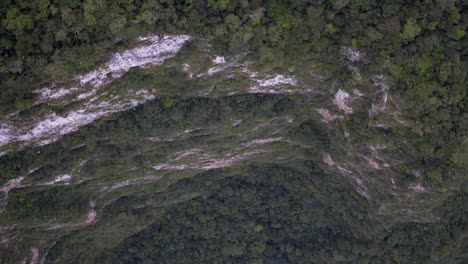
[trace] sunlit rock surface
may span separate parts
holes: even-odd
[[[162,64],[166,60],[176,55],[183,45],[190,41],[192,37],[185,35],[176,36],[145,36],[138,39],[139,46],[130,50],[115,54],[106,64],[91,72],[74,77],[71,84],[76,86],[65,88],[55,86],[51,88],[44,88],[37,91],[39,95],[37,104],[57,103],[57,99],[62,99],[63,103],[69,104],[75,101],[83,101],[80,108],[61,113],[50,112],[41,117],[34,117],[28,120],[17,115],[4,118],[0,131],[0,146],[11,145],[18,142],[22,145],[44,145],[55,141],[62,136],[78,129],[103,116],[129,109],[156,97],[155,93],[143,87],[135,91],[119,91],[111,95],[100,89],[103,85],[107,84],[120,77],[132,68],[153,66]]]

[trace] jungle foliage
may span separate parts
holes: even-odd
[[[467,97],[468,38],[466,34],[468,15],[468,3],[464,1],[442,0],[392,1],[361,0],[357,1],[340,0],[326,1],[259,1],[211,0],[207,1],[143,0],[120,0],[116,1],[96,0],[40,0],[36,1],[8,0],[0,3],[0,52],[1,112],[32,108],[34,94],[30,93],[39,83],[67,78],[79,72],[90,70],[99,62],[104,62],[115,49],[122,49],[138,35],[151,32],[178,33],[189,33],[210,43],[221,53],[233,53],[249,50],[255,61],[273,68],[293,69],[296,64],[302,67],[312,58],[318,58],[325,68],[327,64],[340,65],[344,63],[336,58],[344,46],[358,49],[363,55],[358,65],[363,74],[383,74],[390,77],[388,81],[393,93],[399,95],[404,103],[401,110],[404,115],[415,122],[410,130],[402,132],[405,136],[420,137],[413,146],[405,151],[425,154],[425,160],[447,160],[453,167],[464,168],[467,164],[468,149],[464,137],[468,132],[466,111]]]
[[[332,175],[326,175],[312,162],[307,162],[304,171],[276,165],[252,165],[243,173],[226,178],[222,178],[223,171],[203,175],[180,181],[170,188],[174,190],[194,191],[200,194],[195,199],[172,206],[161,212],[155,222],[140,232],[122,241],[119,246],[95,259],[96,263],[300,263],[462,263],[465,246],[461,240],[463,235],[457,235],[466,221],[462,196],[454,195],[453,201],[459,208],[452,208],[445,217],[445,224],[402,223],[384,227],[365,216],[366,206],[364,201]],[[121,209],[121,213],[131,213]],[[302,165],[295,164],[296,168]],[[133,198],[128,197],[127,202]]]
[[[145,198],[129,195],[119,199],[102,209],[106,217],[135,215],[150,223],[142,230],[120,241],[119,245],[105,252],[93,251],[96,263],[192,263],[311,263],[463,263],[467,261],[466,228],[467,224],[466,173],[468,166],[468,117],[465,108],[468,102],[467,88],[468,58],[468,2],[463,0],[318,0],[314,1],[294,0],[179,0],[2,0],[0,4],[0,114],[35,108],[33,90],[53,81],[63,80],[92,69],[116,51],[127,49],[138,35],[153,33],[187,33],[209,44],[218,54],[227,55],[248,51],[252,61],[273,70],[293,72],[298,68],[306,68],[310,61],[319,61],[322,67],[348,71],[349,67],[358,67],[362,76],[384,75],[394,97],[398,99],[401,113],[408,124],[396,127],[378,128],[368,126],[368,108],[357,110],[335,127],[341,134],[346,128],[354,142],[368,142],[381,136],[394,143],[394,154],[406,162],[395,169],[399,183],[404,184],[410,169],[419,168],[424,174],[422,182],[449,197],[434,206],[440,218],[437,222],[399,222],[381,223],[369,216],[369,205],[340,176],[325,173],[318,165],[321,157],[320,149],[339,144],[311,121],[304,122],[291,132],[293,139],[313,144],[310,161],[291,162],[290,166],[267,164],[253,164],[228,176],[220,169],[169,184],[168,192],[194,194],[195,198],[148,211],[131,207]],[[231,117],[260,118],[264,121],[279,113],[297,113],[294,102],[282,96],[264,95],[246,95],[217,99],[203,98],[187,99],[182,96],[164,97],[130,111],[96,122],[48,146],[29,148],[0,157],[1,183],[27,173],[26,168],[38,165],[45,167],[30,174],[38,180],[52,172],[64,170],[84,157],[96,155],[83,169],[83,175],[94,177],[118,173],[119,165],[126,166],[135,164],[149,166],[174,149],[185,150],[176,143],[158,145],[155,151],[140,135],[166,135],[198,125],[207,126]],[[84,188],[78,191],[68,187],[29,191],[25,188],[10,191],[9,217],[0,221],[34,224],[52,218],[65,221],[86,214],[90,192]],[[80,232],[74,231],[62,237],[50,250],[47,261],[54,262],[64,252],[78,250],[68,243]],[[147,85],[157,78],[136,72],[133,77],[124,76],[122,81]],[[351,62],[342,57],[343,46],[358,50],[362,53],[359,62]],[[351,84],[354,80],[337,78],[334,82],[338,87]],[[201,135],[194,140],[220,143],[207,135]],[[87,256],[69,254],[77,263]],[[0,252],[4,260],[13,253]],[[90,239],[79,244],[85,249]]]

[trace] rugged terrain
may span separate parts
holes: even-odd
[[[412,18],[404,20],[398,38],[403,49],[372,46],[358,36],[331,43],[337,29],[355,25],[346,16],[382,11],[388,27],[392,27],[397,12],[386,5],[365,9],[361,0],[359,12],[347,1],[333,1],[324,8],[308,7],[306,15],[331,22],[320,26],[323,30],[305,34],[291,13],[301,9],[302,3],[288,10],[284,4],[246,7],[248,14],[244,14],[227,1],[207,1],[213,10],[204,21],[208,26],[224,20],[226,32],[213,25],[214,36],[195,30],[176,30],[164,19],[165,30],[146,28],[127,32],[127,37],[99,43],[106,49],[89,52],[84,43],[56,44],[57,51],[42,72],[37,61],[21,74],[19,62],[8,62],[22,53],[7,56],[8,70],[0,68],[3,83],[0,128],[0,263],[463,263],[467,261],[467,236],[466,169],[468,162],[466,95],[466,38],[464,32],[464,4],[443,14],[454,24],[444,50],[448,69],[422,59],[414,63],[415,50],[423,50],[436,26],[420,19],[421,30]],[[99,27],[99,2],[85,1],[84,18],[91,27]],[[79,61],[79,70],[66,65],[69,59],[64,53],[74,48],[90,62]],[[14,16],[7,15],[3,22],[21,44],[24,36],[12,29]],[[373,41],[386,40],[370,25],[366,35]],[[152,17],[144,13],[131,23],[155,24]],[[66,28],[71,11],[61,7],[62,26]],[[164,3],[159,7],[143,5],[148,10],[172,10],[170,4]],[[272,40],[256,43],[253,36],[260,32]],[[44,76],[40,82],[31,82],[36,71]],[[411,61],[395,62],[400,56]],[[224,10],[236,11],[240,18]],[[441,70],[434,74],[431,67]],[[242,47],[242,41],[252,46]]]

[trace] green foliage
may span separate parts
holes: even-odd
[[[339,10],[343,8],[349,4],[350,2],[350,0],[333,0],[331,1],[334,6],[337,10]]]
[[[333,187],[333,175],[317,175],[320,171],[312,165],[307,173],[276,166],[258,166],[250,167],[247,173],[226,178],[221,176],[224,172],[218,172],[218,180],[209,173],[178,183],[170,189],[197,188],[203,195],[192,200],[170,206],[154,223],[136,234],[126,239],[110,252],[106,252],[97,257],[94,262],[113,263],[117,260],[123,263],[148,262],[179,263],[193,262],[226,263],[306,263],[332,263],[346,260],[359,263],[378,262],[383,259],[398,260],[403,263],[431,263],[449,255],[450,250],[435,257],[434,253],[442,250],[442,245],[454,241],[448,234],[457,229],[455,222],[460,221],[463,216],[462,209],[453,210],[448,217],[454,221],[447,225],[433,224],[403,223],[394,225],[390,228],[379,229],[379,234],[365,231],[365,222],[361,224],[359,235],[355,235],[350,222],[342,219],[350,216],[341,209],[361,210],[363,205],[357,200],[347,195],[340,196],[340,192],[347,192],[341,185]],[[200,217],[207,214],[212,215],[212,220],[200,221]],[[312,190],[323,187],[323,197]],[[450,200],[458,204],[464,201],[456,199]],[[332,199],[334,203],[327,204],[327,199]],[[441,243],[429,243],[435,239]]]
[[[147,9],[143,11],[143,12],[141,15],[137,16],[137,20],[144,22],[149,25],[151,25],[155,23],[159,18],[159,14],[156,12],[151,11],[153,10]]]
[[[286,4],[277,4],[272,6],[270,10],[268,10],[268,14],[276,24],[280,27],[285,29],[289,29],[293,24],[292,25],[294,18],[292,15],[291,11]]]
[[[241,23],[241,21],[236,15],[230,14],[225,18],[225,22],[227,27],[229,31],[235,31],[240,27]]]
[[[465,35],[466,37],[466,32],[461,26],[457,26],[455,29],[454,36],[452,37],[456,40],[459,40],[463,38]]]
[[[377,1],[373,0],[293,1],[240,1],[218,0],[199,1],[99,0],[39,0],[35,1],[6,1],[0,5],[1,23],[0,47],[1,113],[41,108],[34,104],[37,95],[31,92],[50,80],[62,80],[91,69],[108,58],[110,54],[129,45],[137,35],[159,32],[188,33],[210,45],[218,52],[236,55],[245,51],[258,65],[271,72],[301,71],[297,76],[308,76],[316,70],[313,65],[318,65],[334,88],[357,84],[341,76],[349,76],[349,61],[339,58],[343,47],[351,46],[362,52],[362,59],[355,64],[362,76],[385,75],[392,99],[387,103],[395,105],[403,122],[385,128],[369,128],[369,114],[358,110],[336,129],[337,134],[345,131],[358,136],[353,142],[364,142],[377,133],[395,145],[390,154],[395,160],[408,162],[396,168],[397,184],[405,184],[409,167],[420,168],[428,174],[420,181],[435,188],[430,193],[439,193],[435,186],[459,186],[468,168],[468,151],[466,143],[467,68],[466,29],[468,8],[460,1]],[[169,207],[158,215],[168,216],[169,220],[157,219],[140,233],[123,241],[121,247],[112,251],[124,262],[140,262],[142,255],[152,260],[214,262],[270,263],[284,261],[299,263],[314,260],[323,263],[349,262],[356,263],[380,263],[384,261],[403,263],[465,263],[450,258],[450,252],[463,251],[457,238],[466,224],[466,202],[463,195],[447,198],[447,217],[436,224],[415,223],[378,225],[370,233],[366,227],[350,225],[369,214],[360,202],[355,200],[353,191],[342,186],[337,189],[330,188],[344,181],[318,171],[303,174],[299,169],[282,176],[275,174],[286,169],[276,167],[273,172],[264,170],[258,175],[246,175],[253,183],[237,175],[234,180],[219,183],[194,200]],[[100,170],[108,172],[118,157],[127,151],[134,155],[126,158],[144,163],[149,162],[130,145],[117,147],[97,140],[88,135],[109,134],[122,127],[125,131],[117,137],[128,141],[141,139],[133,135],[142,132],[185,130],[187,122],[204,127],[214,120],[228,119],[226,112],[236,110],[248,119],[254,116],[271,117],[276,110],[291,107],[287,102],[267,97],[240,96],[217,100],[182,100],[176,97],[164,97],[157,103],[145,107],[144,117],[138,116],[105,124],[98,133],[90,127],[77,132],[81,137],[65,140],[60,144],[77,146],[86,138],[86,146],[72,153],[87,152],[86,159],[98,152],[101,159],[111,165]],[[83,216],[87,209],[86,195],[67,188],[68,192],[15,190],[10,193],[12,220],[24,223],[62,217],[60,210],[66,206],[68,216]],[[309,117],[304,117],[298,127],[289,129],[288,136],[317,150],[336,151],[337,143]],[[173,82],[181,82],[185,85],[176,92],[186,96],[196,82],[188,82],[172,71],[170,79],[134,73],[125,85],[157,86],[171,91]],[[24,156],[1,156],[1,181],[29,173],[23,169],[37,156],[38,148],[26,149]],[[65,169],[72,158],[66,155],[70,150],[55,145],[48,150],[49,157],[65,157],[52,165]],[[196,188],[177,185],[198,194],[207,181],[202,178]],[[362,101],[374,100],[375,88]],[[97,174],[91,166],[84,170],[92,177]],[[249,23],[249,17],[259,9],[263,11]],[[306,157],[319,158],[321,153],[312,151]],[[177,148],[176,142],[158,148]],[[315,197],[323,189],[327,197]],[[215,89],[222,89],[224,83],[217,83]],[[112,256],[102,257],[114,263]],[[339,182],[322,184],[330,179]],[[126,211],[139,211],[129,206]],[[216,171],[209,180],[220,175]],[[41,163],[54,163],[52,159]],[[271,178],[256,178],[277,175]]]
[[[52,218],[64,222],[69,221],[73,221],[74,217],[80,217],[86,213],[88,209],[87,207],[88,201],[83,194],[79,194],[79,192],[66,188],[57,188],[29,193],[24,190],[19,190],[10,194],[10,203],[7,209],[9,213],[8,217],[15,220],[18,224],[23,223],[38,223],[48,221]]]
[[[468,145],[464,144],[466,145],[463,146],[452,154],[450,159],[453,164],[461,168],[467,168],[468,166]]]
[[[255,225],[254,230],[256,232],[260,232],[264,229],[262,225],[258,224],[259,225]]]
[[[217,10],[224,10],[229,6],[230,0],[208,0],[208,7],[210,7]]]
[[[23,34],[25,30],[29,30],[33,28],[33,20],[27,15],[20,13],[20,11],[15,7],[8,11],[4,20],[3,19],[3,24],[5,28],[13,32],[18,35]]]
[[[413,41],[417,35],[418,36],[421,33],[422,29],[417,23],[415,19],[413,18],[409,18],[403,27],[403,31],[401,35],[401,38],[405,41]]]
[[[441,172],[438,170],[432,170],[427,173],[428,178],[433,182],[437,183],[441,183],[443,179]]]
[[[336,31],[335,26],[334,28],[333,24],[330,23],[326,25],[325,30],[326,33],[331,34],[335,33]]]
[[[127,23],[127,21],[126,17],[120,16],[118,17],[116,17],[112,24],[109,25],[109,27],[112,33],[116,35],[119,34],[123,33],[123,31]]]

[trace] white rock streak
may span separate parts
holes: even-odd
[[[166,60],[174,56],[187,42],[191,40],[191,37],[187,35],[177,35],[173,36],[165,36],[161,38],[158,36],[145,36],[138,39],[140,46],[123,52],[114,54],[110,60],[104,65],[95,70],[85,74],[74,77],[73,80],[80,82],[78,86],[67,89],[63,88],[47,87],[37,91],[40,95],[39,102],[57,99],[82,91],[82,86],[89,85],[98,88],[111,82],[113,78],[118,78],[127,72],[132,68],[139,67],[144,67],[154,65],[160,65]],[[89,97],[95,93],[94,91],[78,95],[76,99],[80,100]],[[149,45],[145,45],[148,41]]]
[[[191,66],[190,65],[186,63],[185,65],[184,63],[182,70],[186,73],[187,73],[190,79],[194,78],[193,77],[193,74],[191,70]]]
[[[293,94],[297,94],[310,93],[314,91],[309,88],[298,87],[298,81],[293,77],[288,77],[281,74],[272,75],[268,75],[262,79],[263,78],[257,78],[260,74],[246,70],[243,71],[248,74],[251,79],[257,84],[250,88],[250,93],[257,93],[280,94],[286,94],[284,93]],[[286,90],[285,87],[292,87]]]
[[[213,64],[224,64],[226,62],[224,57],[222,56],[216,56],[212,61]]]
[[[80,90],[79,89],[75,87],[66,89],[65,88],[61,88],[55,89],[46,87],[40,90],[36,91],[36,93],[40,93],[39,102],[41,102],[53,99],[58,99],[68,95],[76,92]]]
[[[350,95],[342,90],[340,88],[337,93],[335,95],[333,102],[338,108],[347,114],[349,114],[353,113],[353,109],[349,106],[348,107],[348,102],[350,98]]]
[[[88,212],[85,219],[81,221],[76,223],[58,224],[53,225],[49,227],[45,228],[45,230],[55,230],[65,228],[82,228],[95,223],[97,219],[96,202],[97,201],[90,201],[89,206]]]
[[[343,53],[348,60],[352,62],[357,62],[359,61],[361,56],[360,52],[356,49],[350,47],[346,47],[344,48],[343,49]]]
[[[39,259],[39,249],[36,247],[32,247],[31,250],[31,259],[30,264],[37,264]]]
[[[178,160],[180,159],[175,159],[169,163],[160,164],[152,167],[155,171],[166,170],[172,171],[187,170],[208,170],[220,168],[229,167],[237,163],[253,156],[260,153],[256,151],[252,151],[232,156],[234,157],[228,157],[232,154],[225,155],[225,158],[211,158],[210,159],[211,155],[200,155],[200,158],[196,159],[196,160],[189,163],[179,164],[170,164]]]
[[[338,116],[330,113],[328,109],[320,108],[321,109],[317,109],[317,112],[323,116],[325,122],[330,122],[334,121],[338,119],[343,119],[343,117],[342,116]]]
[[[215,67],[213,67],[209,69],[208,68],[207,74],[208,76],[212,76],[224,70],[230,66],[229,64],[223,64],[223,65]],[[203,75],[204,74],[200,74],[196,77],[202,77]]]
[[[13,128],[10,126],[6,124],[0,124],[0,146],[6,144],[10,141],[11,141],[14,136]]]
[[[261,80],[257,80],[259,86],[264,87],[269,86],[286,85],[290,85],[294,86],[297,85],[297,80],[291,77],[287,77],[281,74],[276,74],[278,75]]]
[[[367,188],[361,178],[360,179],[361,176],[356,174],[350,170],[336,163],[329,154],[324,154],[322,157],[322,161],[326,164],[332,168],[336,168],[340,173],[340,174],[353,181],[356,185],[356,191],[360,194],[368,199],[370,198]]]
[[[230,63],[226,63],[226,61],[224,57],[220,56],[216,56],[213,60],[212,58],[212,64],[217,66],[209,68],[206,74],[206,75],[210,77],[218,73],[223,71],[228,68],[235,66],[236,66],[236,64]],[[197,75],[197,78],[200,78],[205,76],[205,74],[203,73],[201,73]]]
[[[147,184],[160,179],[161,178],[157,176],[153,176],[149,175],[151,176],[145,176],[141,178],[135,179],[126,180],[115,184],[109,187],[105,187],[101,190],[103,191],[107,191],[108,192],[134,185]]]
[[[380,165],[380,164],[375,161],[371,159],[367,158],[368,164],[371,167],[377,170],[381,170],[382,169]]]
[[[238,64],[234,62],[226,62],[225,58],[217,55],[212,61],[213,67],[209,68],[206,73],[201,73],[196,76],[197,78],[210,77],[221,72],[223,72],[226,79],[234,78],[235,77],[240,67],[241,72],[245,74],[252,82],[252,86],[248,88],[248,93],[282,94],[304,94],[313,92],[313,89],[299,86],[298,80],[293,76],[288,76],[281,74],[265,74],[252,71],[248,69],[249,62],[245,62],[242,64]],[[234,91],[228,94],[231,95],[238,93]]]
[[[123,97],[117,96],[109,100],[98,103],[88,104],[83,108],[70,112],[64,116],[60,116],[55,113],[51,113],[44,119],[35,124],[25,133],[17,136],[14,141],[23,141],[28,142],[35,141],[35,145],[45,145],[54,142],[64,135],[75,131],[81,127],[88,124],[101,117],[116,112],[122,111],[136,106],[148,100],[154,99],[155,97],[150,91],[142,90],[134,94]],[[133,98],[129,96],[134,96]]]
[[[81,85],[90,84],[95,87],[99,87],[108,82],[108,75],[110,74],[114,78],[118,78],[131,69],[135,67],[141,67],[149,65],[160,65],[167,59],[173,57],[180,49],[183,45],[191,39],[191,37],[187,35],[180,35],[176,36],[165,36],[161,38],[157,36],[147,36],[137,39],[141,42],[149,41],[149,45],[145,45],[120,53],[115,54],[108,63],[96,70],[79,77]]]
[[[370,112],[369,111],[370,116],[376,115],[377,114],[386,112],[388,102],[392,103],[392,98],[389,93],[390,88],[385,84],[385,82],[384,78],[381,74],[380,76],[375,76],[372,80],[377,88],[378,88],[377,93],[377,97],[375,101],[378,101],[380,98],[380,102],[374,103],[372,103],[372,106]],[[400,112],[396,110],[393,114],[395,115],[395,119],[400,123],[404,123],[403,121],[399,121],[396,116],[400,114]]]
[[[14,189],[20,187],[21,183],[24,178],[25,177],[17,177],[19,178],[9,180],[0,190],[2,192],[7,193],[12,189]]]
[[[276,137],[278,138],[273,138],[259,139],[253,140],[243,144],[244,147],[250,147],[256,145],[263,145],[275,142],[281,141],[284,139],[280,137]]]
[[[184,35],[158,37],[154,36],[145,36],[138,39],[139,47],[116,54],[104,65],[95,70],[83,75],[78,76],[72,79],[78,82],[77,87],[67,89],[63,88],[46,88],[39,90],[39,103],[50,101],[73,95],[75,97],[65,100],[68,102],[85,99],[92,97],[78,109],[72,110],[60,115],[54,112],[47,113],[42,120],[23,120],[17,117],[15,121],[5,120],[0,126],[0,146],[21,142],[20,146],[29,145],[44,145],[55,141],[64,135],[77,130],[81,127],[88,124],[101,117],[116,112],[123,111],[155,98],[154,92],[145,89],[138,91],[114,91],[113,95],[109,96],[104,92],[99,92],[99,88],[111,82],[113,78],[117,78],[135,67],[146,67],[152,65],[159,65],[176,54],[184,44],[191,40],[191,36]],[[92,90],[85,88],[90,85],[92,86]]]
[[[5,183],[5,184],[0,190],[3,194],[3,197],[0,197],[0,214],[2,213],[4,209],[8,202],[8,194],[10,190],[15,189],[21,187],[21,183],[24,179],[24,177],[17,177],[19,178],[12,179]]]
[[[375,93],[371,107],[369,111],[370,125],[376,127],[385,127],[391,125],[385,124],[374,124],[373,117],[374,117],[380,114],[386,114],[390,116],[397,122],[401,125],[407,125],[407,122],[399,118],[401,114],[400,109],[398,105],[392,98],[390,94],[390,87],[385,84],[385,79],[383,75],[379,75],[375,76],[371,79],[377,89]]]
[[[329,154],[325,154],[324,156],[323,154],[322,160],[324,163],[330,166],[334,166],[336,165],[335,163]]]
[[[90,204],[90,208],[88,212],[87,217],[85,221],[85,224],[90,224],[94,222],[96,218],[97,214],[96,210],[95,209],[96,202],[95,201],[91,201]]]
[[[58,176],[52,181],[45,183],[45,185],[53,185],[57,183],[64,182],[66,184],[68,184],[70,181],[72,177],[71,175],[67,174]]]
[[[412,185],[408,187],[408,189],[416,193],[427,193],[428,191],[427,189],[420,184],[416,184],[418,185]]]

